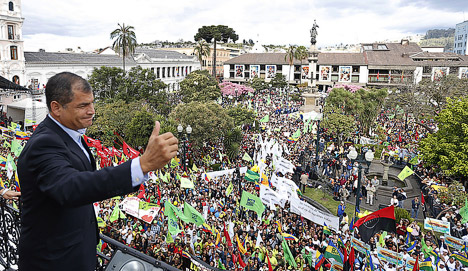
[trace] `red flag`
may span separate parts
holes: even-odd
[[[361,218],[354,223],[354,228],[358,228],[361,235],[361,239],[365,242],[368,243],[371,238],[375,233],[381,231],[379,230],[384,230],[388,232],[392,232],[396,233],[396,226],[394,208],[393,204],[392,206],[384,208]]]
[[[417,130],[416,129],[415,138],[417,141],[419,139],[419,135]]]
[[[133,159],[139,156],[140,154],[141,153],[132,148],[125,142],[123,142],[123,151],[125,155],[131,159]]]
[[[223,232],[226,239],[226,241],[228,245],[228,247],[232,247],[232,243],[229,235],[227,229],[226,231],[226,226],[224,221],[223,224],[224,222],[224,227]]]
[[[271,264],[270,259],[267,253],[266,257],[267,255],[268,265],[268,269],[269,271],[273,271]]]
[[[145,188],[143,184],[143,182],[140,186],[139,191],[140,191],[138,196],[137,197],[141,199],[144,198],[145,194]]]
[[[239,265],[243,268],[247,267],[246,266],[246,265],[242,258],[240,254],[238,252],[238,259]]]
[[[424,196],[422,190],[421,192],[421,204],[423,204],[424,206],[425,202]]]
[[[158,184],[157,188],[158,194],[158,203],[156,204],[160,205],[161,194],[160,189]]]
[[[354,266],[355,256],[355,252],[353,247],[352,247],[349,254],[344,262],[343,267],[343,271],[349,271],[353,270]]]
[[[398,141],[401,142],[402,142],[401,133],[399,133],[399,137]]]
[[[413,271],[419,271],[419,261],[418,263],[419,259],[419,255],[416,259],[413,269]]]
[[[88,147],[92,147],[94,146],[94,142],[95,140],[91,138],[86,136],[87,135],[83,135],[84,140]]]

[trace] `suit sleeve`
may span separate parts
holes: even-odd
[[[61,139],[57,136],[52,138],[43,136],[38,138],[31,147],[27,163],[29,168],[27,170],[35,174],[39,190],[55,200],[59,204],[63,206],[79,206],[99,201],[118,195],[123,195],[134,191],[131,179],[131,160],[116,167],[107,167],[98,171],[80,171],[72,164],[71,153]]]

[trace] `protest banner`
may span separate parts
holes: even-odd
[[[401,254],[388,249],[386,249],[382,247],[377,247],[377,254],[378,258],[387,262],[390,263],[400,266],[403,262],[402,260],[403,258]]]
[[[332,261],[332,265],[331,266],[330,271],[343,271],[343,265],[339,263],[336,261]]]
[[[428,230],[432,230],[438,232],[450,235],[450,222],[447,222],[440,220],[430,218],[426,218],[424,221],[424,228]]]
[[[154,218],[158,213],[160,209],[161,208],[157,205],[153,203],[149,203],[144,201],[140,201],[139,203],[138,218],[150,224],[151,224]]]
[[[351,240],[351,244],[353,248],[361,253],[366,254],[366,251],[370,251],[370,246],[364,242],[354,237],[352,237]]]
[[[459,251],[461,251],[466,242],[463,240],[452,236],[448,234],[446,234],[444,235],[445,239],[445,243],[446,245]]]
[[[224,176],[233,175],[235,171],[235,168],[233,168],[231,169],[218,171],[208,172],[205,174],[211,179],[216,178],[222,176]],[[241,167],[240,169],[240,173],[243,174],[245,174],[247,170],[247,167]]]
[[[124,199],[122,203],[123,207],[123,211],[130,215],[131,215],[138,218],[139,206],[140,199],[137,197],[128,197]]]
[[[285,204],[286,200],[280,198],[280,196],[275,191],[268,187],[264,185],[260,185],[260,198],[265,205],[267,206],[271,206],[276,204],[281,206],[283,209]]]
[[[301,215],[305,218],[317,224],[322,225],[326,225],[335,231],[339,231],[339,218],[321,211],[308,203],[299,199],[294,199],[294,197],[291,201],[291,212]]]

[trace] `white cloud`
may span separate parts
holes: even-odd
[[[387,1],[375,0],[361,1],[329,0],[296,0],[292,1],[276,0],[249,1],[245,0],[231,1],[208,0],[190,1],[186,0],[170,1],[79,0],[60,1],[56,0],[27,0],[22,2],[25,21],[23,30],[26,50],[35,50],[43,48],[49,51],[80,46],[86,50],[101,48],[111,44],[109,37],[111,31],[116,28],[119,22],[134,26],[138,42],[150,42],[156,40],[168,40],[173,41],[177,39],[192,40],[198,28],[204,25],[223,24],[233,28],[239,36],[240,41],[247,39],[257,40],[258,33],[260,42],[266,44],[292,44],[309,45],[309,31],[315,18],[319,26],[318,33],[318,45],[345,44],[390,39],[399,39],[410,34],[423,33],[428,29],[453,27],[465,19],[457,1],[449,1],[442,7],[435,1],[407,1],[401,0]]]

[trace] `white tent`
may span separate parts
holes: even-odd
[[[7,105],[7,116],[12,118],[13,122],[23,122],[25,126],[31,126],[35,124],[38,124],[44,120],[48,113],[48,109],[46,104],[38,101],[34,101],[34,105],[31,98],[27,98]],[[34,121],[34,123],[28,122],[27,124],[25,120],[30,120]],[[35,115],[35,117],[32,116]]]

